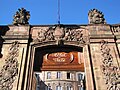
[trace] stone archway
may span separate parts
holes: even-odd
[[[79,58],[76,56],[69,56],[69,54],[73,54],[75,55],[79,53],[79,56],[80,54],[82,59],[83,57],[83,47],[73,46],[65,45],[61,46],[55,45],[50,45],[44,46],[44,45],[41,47],[37,47],[35,48],[35,52],[33,54],[35,55],[30,55],[35,57],[30,57],[34,60],[29,60],[32,62],[30,62],[32,66],[29,66],[34,68],[32,68],[28,69],[32,71],[29,71],[29,79],[28,83],[30,84],[30,87],[33,87],[33,82],[32,84],[33,80],[33,75],[34,71],[41,72],[39,71],[45,70],[44,71],[48,70],[46,71],[65,71],[63,72],[67,71],[65,72],[69,71],[73,72],[74,71],[81,72],[79,71],[84,72],[84,65],[83,65],[84,63],[80,61],[76,64],[76,61],[74,61],[78,59],[74,59],[70,61],[66,61],[61,65],[61,63],[56,63],[57,64],[56,67],[55,66],[55,62],[54,65],[52,64],[55,68],[54,68],[50,67],[49,65],[45,67],[44,65],[42,65],[43,61],[40,62],[40,61],[34,61],[39,59],[35,59],[37,58],[40,57],[38,58],[42,57],[41,61],[42,60],[43,60],[43,56],[44,56],[49,53],[50,54],[52,54],[57,53],[62,54],[64,53],[68,55],[68,57],[73,58]],[[72,63],[76,65],[69,65],[69,63],[73,64]],[[57,67],[57,65],[60,65],[62,66],[61,67]],[[68,67],[64,66],[67,65],[68,65]],[[65,62],[65,65],[62,65],[64,64]],[[31,88],[28,89],[31,90]],[[77,64],[80,63],[79,65]],[[41,67],[42,69],[42,70],[40,68]],[[72,70],[67,70],[70,69]],[[68,60],[68,58],[66,59]],[[59,62],[58,60],[57,62]],[[50,64],[50,62],[48,63]],[[43,66],[44,66],[43,68],[42,67]],[[31,73],[31,77],[30,75]],[[54,90],[53,88],[52,90]],[[55,49],[52,49],[53,48]],[[49,67],[49,70],[48,68]],[[58,69],[60,70],[57,70]]]
[[[44,80],[44,86],[45,84],[48,88],[47,84],[48,85],[49,83],[49,87],[50,85],[52,89],[53,90],[55,90],[55,85],[53,87],[53,85],[51,86],[49,81],[50,80],[47,80],[47,75],[44,75],[48,73],[47,72],[53,73],[57,73],[58,72],[63,73],[61,74],[65,76],[65,75],[69,74],[67,73],[68,71],[71,78],[67,79],[67,77],[63,79],[62,78],[61,76],[62,81],[55,78],[55,75],[53,79],[49,79],[52,80],[52,83],[57,85],[58,81],[59,83],[58,85],[62,84],[61,85],[62,87],[61,88],[68,88],[64,86],[70,84],[69,86],[71,85],[74,90],[77,90],[78,86],[79,83],[79,88],[81,84],[82,85],[84,84],[79,82],[81,81],[77,81],[78,78],[75,76],[81,72],[83,76],[85,74],[84,71],[84,67],[83,52],[83,48],[81,47],[73,46],[63,45],[65,46],[51,45],[46,46],[38,47],[35,50],[33,70],[31,70],[34,75],[35,71],[37,75],[38,74],[41,75],[43,71],[44,76],[41,76],[41,80],[45,79],[47,81],[45,82]],[[32,82],[31,85],[33,88],[33,79],[30,81],[28,82]],[[47,58],[50,58],[50,60],[45,58],[47,54]],[[70,80],[74,80],[71,82],[70,81]],[[56,54],[58,55],[60,56],[56,56]],[[44,88],[40,89],[40,90],[44,90],[42,89]],[[83,79],[81,82],[84,81]],[[42,87],[43,85],[39,86]],[[73,81],[75,82],[73,83],[72,83]],[[83,86],[80,87],[83,88]],[[46,77],[46,78],[42,78],[45,77]],[[61,55],[62,53],[62,57]],[[64,62],[63,60],[64,58]],[[63,89],[65,90],[67,89]],[[55,49],[52,49],[53,48]],[[74,79],[75,77],[75,80]]]
[[[88,33],[85,29],[81,28],[80,28],[77,26],[72,27],[72,30],[71,27],[67,26],[68,27],[62,26],[45,27],[44,26],[42,27],[33,27],[31,34],[32,33],[33,40],[33,44],[31,44],[31,47],[29,55],[30,56],[29,59],[28,68],[29,68],[27,80],[26,85],[26,90],[31,90],[32,83],[31,85],[31,83],[33,78],[33,74],[34,68],[33,70],[34,65],[35,53],[38,48],[48,47],[50,46],[63,47],[68,46],[76,48],[75,47],[78,49],[75,51],[79,51],[80,48],[82,48],[82,54],[83,54],[85,71],[84,71],[86,75],[86,83],[89,83],[85,86],[87,87],[90,86],[89,90],[90,89],[92,90],[93,86],[92,76],[91,67],[89,59],[88,45],[87,44],[89,41],[88,37]],[[89,79],[87,78],[92,77]]]
[[[61,78],[57,78],[57,72],[61,73],[61,76],[66,76],[65,72],[66,73],[69,72],[72,76],[72,72],[79,71],[84,72],[84,68],[83,64],[84,64],[82,60],[81,60],[80,61],[80,56],[81,54],[81,59],[82,59],[82,48],[79,48],[71,46],[52,46],[54,45],[51,46],[43,47],[36,50],[36,53],[34,61],[34,67],[33,65],[34,69],[33,68],[34,72],[42,72],[40,73],[38,74],[42,74],[43,73],[47,74],[47,72],[50,72],[51,74],[51,78],[47,79],[47,75],[46,74],[44,78],[44,75],[41,76],[42,79],[47,81],[46,83],[46,84],[50,86],[50,82],[47,82],[50,80],[52,80],[52,83],[57,84],[58,81],[60,83],[57,85],[63,84],[65,84],[61,86],[63,86],[68,83],[65,82],[66,80],[67,82],[67,77],[66,79],[62,77]],[[79,61],[78,61],[77,57],[78,59],[78,53],[79,55]],[[42,64],[40,65],[38,65],[38,62]],[[38,61],[43,60],[40,62]],[[69,82],[71,81],[69,80],[68,80]],[[38,66],[40,67],[35,67]],[[71,79],[72,80],[73,76]],[[51,89],[54,90],[56,89]],[[74,72],[73,74],[75,74]],[[75,86],[74,84],[73,86]],[[42,88],[41,90],[43,90]],[[62,80],[59,80],[60,79]],[[64,83],[63,81],[64,80]]]

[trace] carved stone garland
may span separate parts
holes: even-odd
[[[9,52],[7,58],[5,60],[5,64],[0,72],[0,90],[12,90],[13,86],[14,85],[12,85],[15,80],[18,73],[18,62],[17,58],[19,55],[19,43],[20,42],[17,41],[13,42],[9,49]]]
[[[37,38],[34,40],[35,43],[40,42],[51,41],[55,40],[58,41],[62,41],[60,40],[65,41],[76,41],[80,43],[80,44],[84,44],[85,42],[83,38],[83,34],[82,31],[84,30],[78,29],[70,29],[57,26],[57,27],[50,28],[47,30],[41,30],[43,29],[39,30]]]
[[[111,54],[110,53],[110,48],[108,47],[108,43],[107,42],[103,40],[102,42],[101,40],[101,47],[102,59],[103,57],[102,62],[102,72],[104,76],[105,82],[105,83],[107,86],[107,90],[120,90],[120,77],[119,68],[113,64],[113,58]]]

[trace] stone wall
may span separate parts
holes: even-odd
[[[120,67],[120,25],[95,24],[91,24],[89,25],[61,25],[60,27],[57,25],[37,25],[39,26],[31,25],[33,26],[20,25],[16,26],[12,25],[4,26],[0,26],[0,89],[2,88],[6,88],[10,90],[30,90],[31,84],[33,76],[33,67],[35,51],[38,47],[40,47],[52,45],[68,45],[72,46],[81,47],[83,48],[83,56],[85,64],[84,64],[86,76],[86,90],[107,90],[120,88]],[[10,87],[7,86],[12,86]]]

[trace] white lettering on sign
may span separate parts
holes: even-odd
[[[69,62],[73,61],[74,57],[72,53],[58,52],[56,53],[46,54],[45,56],[46,60],[48,60],[52,62],[65,63],[71,63]]]
[[[56,62],[65,62],[65,58],[54,58],[53,60]]]
[[[66,53],[56,53],[52,54],[52,56],[57,57],[66,57]]]

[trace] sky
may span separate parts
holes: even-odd
[[[105,18],[107,23],[110,24],[120,24],[120,0],[60,0],[60,20],[61,24],[88,24],[88,14],[89,10],[93,9],[94,8],[98,9],[99,11],[103,12]],[[11,25],[13,21],[13,16],[18,10],[18,8],[24,8],[28,11],[30,11],[30,14],[31,16],[29,21],[30,25],[46,25],[57,24],[58,20],[58,0],[0,0],[0,25]]]

